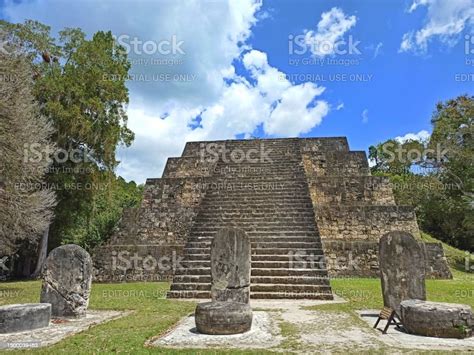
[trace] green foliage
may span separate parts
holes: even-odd
[[[78,243],[89,249],[107,237],[118,220],[123,208],[137,203],[141,191],[134,183],[128,184],[113,175],[118,163],[115,158],[118,145],[129,146],[135,137],[127,127],[126,106],[128,102],[128,91],[125,82],[130,66],[126,52],[115,41],[111,32],[98,31],[89,40],[79,28],[67,28],[59,32],[59,40],[50,36],[50,27],[35,21],[28,20],[21,24],[13,24],[0,20],[0,29],[7,34],[9,41],[16,44],[28,57],[34,73],[34,95],[40,106],[41,114],[51,122],[56,131],[52,137],[58,149],[69,153],[69,159],[55,159],[47,177],[48,183],[54,187],[58,200],[54,221],[50,229],[50,248],[68,242]]]
[[[61,242],[78,244],[90,252],[97,245],[103,242],[109,238],[114,230],[122,214],[124,208],[136,207],[141,201],[143,189],[143,185],[137,186],[134,181],[127,183],[121,177],[109,179],[109,183],[103,183],[99,184],[100,188],[94,195],[93,199],[87,206],[87,213],[79,213],[71,215],[69,210],[68,212],[71,223],[66,225],[62,225],[64,229],[57,232],[63,236]]]
[[[395,197],[398,204],[414,206],[421,229],[450,244],[466,250],[474,250],[474,128],[473,124],[474,110],[474,97],[465,95],[438,105],[432,117],[433,133],[428,142],[409,141],[401,143],[392,139],[369,148],[369,157],[376,163],[372,168],[373,175],[381,175],[390,177],[394,190]]]

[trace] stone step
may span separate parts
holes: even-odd
[[[283,211],[281,212],[276,212],[269,215],[263,215],[255,213],[249,212],[236,213],[224,212],[217,210],[213,213],[209,213],[205,215],[201,214],[195,219],[194,223],[205,223],[217,221],[236,220],[243,222],[255,223],[256,222],[274,222],[282,221],[297,222],[305,224],[310,224],[314,223],[315,217],[312,211],[306,212],[301,212],[301,214],[297,214],[289,215]]]
[[[251,292],[268,292],[272,293],[279,292],[288,292],[303,293],[307,292],[320,293],[331,293],[331,287],[326,285],[302,284],[251,284]],[[210,283],[209,288],[210,290]]]
[[[221,196],[213,197],[206,196],[202,202],[201,207],[206,208],[214,208],[218,206],[224,208],[234,207],[237,204],[248,205],[253,207],[255,206],[273,208],[277,207],[278,208],[288,206],[292,208],[311,208],[312,202],[310,198],[305,194],[299,195],[291,194],[287,196],[269,196],[261,197],[254,195],[242,196],[244,195],[229,196],[222,194]]]
[[[253,217],[257,216],[261,216],[262,213],[270,216],[276,214],[292,217],[297,216],[314,216],[313,210],[305,204],[272,204],[270,201],[264,204],[262,203],[248,203],[244,204],[242,203],[240,207],[235,206],[238,202],[232,202],[232,205],[228,204],[228,205],[223,204],[218,200],[214,205],[202,206],[200,211],[197,217],[205,217],[209,216],[212,217],[217,215],[224,216],[230,215],[228,216],[248,215]]]
[[[232,223],[229,222],[225,223],[218,223],[210,225],[208,224],[195,224],[192,229],[191,235],[194,235],[194,233],[204,233],[215,232],[222,229],[224,226],[241,228],[247,232],[261,232],[282,233],[284,234],[291,231],[296,232],[306,232],[316,234],[316,232],[313,228],[315,226],[306,226],[298,224],[284,223],[275,223],[271,224],[267,223],[260,225],[258,223],[254,224],[236,222]],[[285,228],[286,225],[289,228]]]
[[[302,249],[313,249],[317,248],[321,246],[320,242],[315,241],[309,242],[287,242],[262,241],[258,242],[252,242],[251,245],[252,250],[255,249],[276,249],[274,248],[291,250]],[[210,248],[212,242],[188,242],[185,248],[187,249],[206,248]]]
[[[305,292],[298,293],[292,292],[251,292],[250,298],[253,299],[304,299],[327,300],[333,300],[334,298],[332,293],[327,293]]]
[[[318,255],[321,250],[321,244],[317,243],[315,247],[311,248],[300,248],[294,249],[290,247],[274,248],[252,248],[252,255],[272,255],[277,254],[281,255],[283,254],[287,254],[291,252],[296,253],[305,253],[308,255],[315,254],[313,255]],[[185,250],[187,254],[204,254],[209,255],[210,251],[210,246],[202,248],[186,248]]]
[[[252,268],[260,269],[273,268],[299,268],[303,269],[307,268],[310,269],[321,264],[321,266],[325,266],[325,260],[323,255],[314,255],[309,259],[301,258],[304,260],[288,260],[284,261],[272,260],[256,261],[252,260],[251,265]],[[186,268],[197,268],[210,267],[210,260],[183,260],[182,265]]]
[[[307,292],[322,293],[331,293],[331,287],[326,285],[304,284],[251,284],[250,289],[251,292],[286,292],[303,293]],[[174,282],[171,286],[170,291],[211,291],[211,283],[184,283]]]
[[[311,277],[320,276],[327,276],[327,269],[319,269],[311,268],[299,269],[291,268],[287,269],[279,268],[265,268],[253,269],[252,267],[251,274],[253,276],[313,276]],[[177,269],[175,275],[203,275],[210,276],[210,267],[197,267],[195,268],[181,268]]]
[[[251,292],[250,298],[253,299],[306,299],[329,300],[333,300],[333,296],[332,293],[324,293],[304,292],[300,293],[290,292]],[[206,299],[210,299],[210,291],[168,291],[167,298],[185,298]]]
[[[297,195],[303,193],[307,193],[307,188],[303,185],[288,184],[283,186],[279,185],[266,185],[259,182],[252,185],[238,186],[234,186],[227,188],[224,187],[217,189],[210,188],[206,190],[206,196],[215,197],[219,195],[234,196],[238,195],[241,196],[286,196]]]
[[[302,284],[325,285],[329,285],[330,281],[329,277],[310,277],[306,276],[300,277],[278,276],[251,276],[251,284]],[[175,275],[173,279],[173,283],[204,283],[211,284],[211,278],[210,274],[208,275]]]
[[[296,231],[292,230],[286,231],[260,231],[246,230],[247,235],[250,239],[254,239],[261,238],[264,240],[267,238],[274,238],[283,237],[287,238],[298,237],[309,237],[313,238],[318,235],[317,231],[309,230],[311,231]],[[194,231],[190,234],[190,239],[206,237],[212,239],[216,235],[217,231],[215,228],[215,230],[202,232]]]
[[[260,268],[258,269],[252,269],[251,274],[253,276],[314,276],[327,276],[327,269],[322,269],[308,268],[300,269],[292,268],[288,269],[278,268]]]
[[[318,242],[319,244],[319,239],[316,234],[314,236],[310,237],[305,236],[301,237],[291,237],[283,236],[267,237],[263,239],[260,237],[249,237],[250,241],[255,243],[262,242],[270,241],[277,242],[309,242],[307,243]],[[207,242],[211,243],[214,237],[198,237],[196,238],[189,238],[187,242]]]
[[[228,214],[231,215],[244,215],[259,216],[271,214],[284,214],[290,217],[302,215],[303,216],[311,216],[315,215],[309,202],[299,203],[276,203],[273,201],[262,202],[248,201],[240,203],[235,201],[223,203],[218,199],[213,205],[210,204],[205,206],[201,206],[199,216],[215,216],[218,212],[222,215]]]
[[[282,216],[276,215],[274,218],[249,218],[236,216],[231,218],[229,217],[221,217],[217,216],[213,218],[202,219],[198,217],[194,222],[193,229],[197,230],[201,230],[210,226],[217,228],[226,225],[239,225],[239,228],[251,230],[261,230],[270,228],[270,230],[274,230],[274,227],[278,227],[278,230],[283,232],[287,230],[305,230],[309,231],[314,230],[314,217],[310,218],[311,217],[300,218],[294,217],[286,218]]]
[[[213,210],[203,211],[198,215],[195,221],[202,220],[204,221],[216,219],[230,219],[238,217],[241,219],[246,219],[250,222],[253,220],[264,220],[275,221],[278,217],[278,220],[299,220],[310,223],[315,221],[313,211],[308,209],[299,211],[287,210],[289,211],[281,210],[280,211],[274,210],[268,214],[263,211],[257,211],[257,206],[254,211],[242,209],[240,212],[235,207],[233,211],[231,210],[223,210],[218,208]]]

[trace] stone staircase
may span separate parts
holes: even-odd
[[[171,288],[168,294],[168,298],[210,298],[210,244],[217,231],[225,227],[235,227],[244,230],[251,239],[252,247],[251,298],[278,298],[333,299],[320,238],[316,225],[314,212],[302,161],[299,140],[285,139],[287,140],[271,140],[227,141],[227,148],[231,151],[238,149],[245,151],[253,148],[271,150],[268,155],[271,161],[241,162],[224,161],[221,156],[215,167],[212,180],[201,202],[198,214],[194,220],[184,251],[183,267],[176,270]]]

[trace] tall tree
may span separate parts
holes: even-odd
[[[128,91],[125,84],[130,66],[125,51],[117,45],[111,33],[99,31],[88,40],[80,29],[67,28],[59,33],[59,40],[51,37],[49,27],[35,21],[27,21],[23,24],[13,24],[3,21],[0,25],[9,36],[10,41],[19,45],[29,56],[35,75],[34,95],[40,103],[41,113],[51,120],[55,129],[53,139],[62,154],[55,157],[51,171],[47,178],[50,183],[57,187],[58,205],[55,211],[55,219],[51,227],[51,240],[50,247],[60,244],[68,232],[84,222],[89,223],[95,196],[115,178],[114,171],[118,163],[115,158],[116,149],[120,145],[130,146],[134,136],[127,126],[126,106],[128,102]]]
[[[49,138],[54,132],[52,126],[45,117],[40,114],[39,107],[32,94],[33,84],[33,75],[29,62],[21,52],[14,46],[4,47],[0,54],[0,248],[0,256],[9,256],[15,254],[24,242],[36,246],[41,235],[47,228],[52,219],[55,202],[55,193],[46,187],[45,180],[45,174],[50,164],[48,153],[54,147]],[[26,155],[25,151],[32,149],[42,154],[35,157]]]
[[[377,175],[386,175],[391,178],[397,203],[414,205],[422,229],[436,237],[453,245],[468,250],[474,250],[474,96],[463,95],[454,99],[438,103],[432,116],[433,132],[428,142],[419,142],[415,141],[401,142],[392,139],[369,148],[369,156],[375,164],[372,168],[372,172]],[[420,154],[411,154],[418,151]]]

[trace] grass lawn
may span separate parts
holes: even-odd
[[[148,339],[165,331],[178,321],[182,317],[193,312],[195,304],[190,302],[163,299],[170,283],[158,283],[97,284],[93,284],[90,309],[134,310],[132,315],[100,325],[69,338],[54,346],[29,352],[44,354],[61,353],[162,353],[170,354],[179,353],[168,350],[152,349],[144,348],[143,344]],[[347,304],[317,306],[310,309],[354,313],[355,309],[381,308],[382,302],[380,283],[379,279],[332,279],[333,292],[348,300]],[[427,280],[427,286],[428,300],[469,304],[474,308],[474,274],[455,272],[455,280]],[[9,282],[0,284],[0,304],[39,302],[40,281],[29,281],[27,282]],[[218,352],[212,351],[180,350],[179,354],[215,354]],[[227,351],[234,354],[243,352]]]

